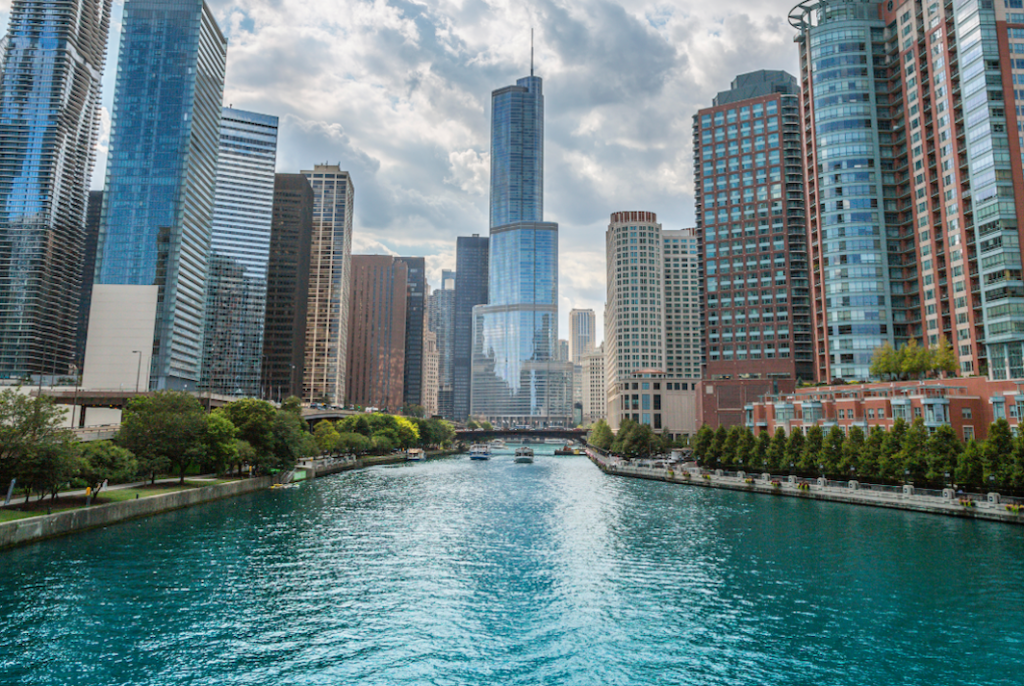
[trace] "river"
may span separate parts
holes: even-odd
[[[607,477],[583,457],[553,457],[540,448],[535,465],[513,465],[510,451],[484,463],[455,458],[350,472],[279,491],[262,492],[0,553],[0,685],[278,685],[780,684],[1020,684],[1024,679],[1024,528],[911,513]]]

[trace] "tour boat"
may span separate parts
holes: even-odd
[[[555,450],[554,453],[556,455],[578,455],[579,451],[570,443],[566,443],[565,445]]]
[[[408,449],[407,456],[407,461],[424,461],[426,458],[424,450],[416,448]]]
[[[491,455],[491,450],[490,445],[483,443],[476,443],[471,446],[470,453],[470,458],[474,460],[488,460]]]
[[[517,449],[515,452],[514,463],[534,463],[534,452],[532,448],[524,446]]]
[[[505,442],[501,439],[494,439],[491,443],[491,447],[496,450],[501,450],[507,447]]]
[[[564,439],[549,438],[544,439],[544,443],[550,445],[560,445],[560,446],[564,444]]]

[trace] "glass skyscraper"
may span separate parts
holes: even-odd
[[[453,418],[460,421],[465,420],[469,416],[471,390],[474,336],[473,331],[473,307],[488,303],[489,239],[475,234],[469,237],[457,237],[456,271],[457,275],[454,299],[452,369],[453,391]]]
[[[9,31],[0,52],[3,73],[0,82],[0,377],[9,378],[30,374],[68,373],[70,364],[76,360],[77,330],[89,184],[94,165],[99,126],[101,79],[105,63],[111,0],[58,0],[51,2],[16,0],[11,4]]]
[[[543,220],[543,128],[544,104],[541,79],[532,75],[517,81],[516,85],[502,88],[492,92],[490,227],[520,222],[538,222]]]
[[[227,42],[203,0],[129,0],[125,4],[104,203],[97,262],[96,283],[112,285],[155,285],[159,287],[155,334],[150,356],[152,389],[194,389],[200,378],[206,288],[216,181]]]
[[[572,364],[558,360],[558,224],[543,222],[543,105],[542,80],[532,74],[492,93],[492,106],[489,293],[487,304],[473,308],[473,347],[470,413],[504,425],[544,425],[571,421]],[[464,273],[459,265],[460,282]]]
[[[267,280],[274,201],[278,117],[228,108],[222,108],[221,135],[207,292],[202,381],[202,388],[221,394],[259,396],[267,294]]]

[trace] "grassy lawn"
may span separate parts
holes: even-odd
[[[38,513],[30,512],[22,512],[4,509],[0,509],[0,523],[36,516]]]

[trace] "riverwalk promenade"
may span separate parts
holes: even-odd
[[[857,481],[836,481],[823,478],[803,479],[798,477],[704,469],[691,463],[684,465],[672,464],[654,459],[642,460],[626,460],[606,454],[592,447],[587,447],[588,458],[606,474],[666,482],[696,487],[741,491],[780,497],[789,497],[875,507],[880,507],[1024,525],[1024,500],[1002,496],[998,493],[978,494],[959,494],[950,489],[936,490],[916,489],[913,485],[895,486],[862,484]]]

